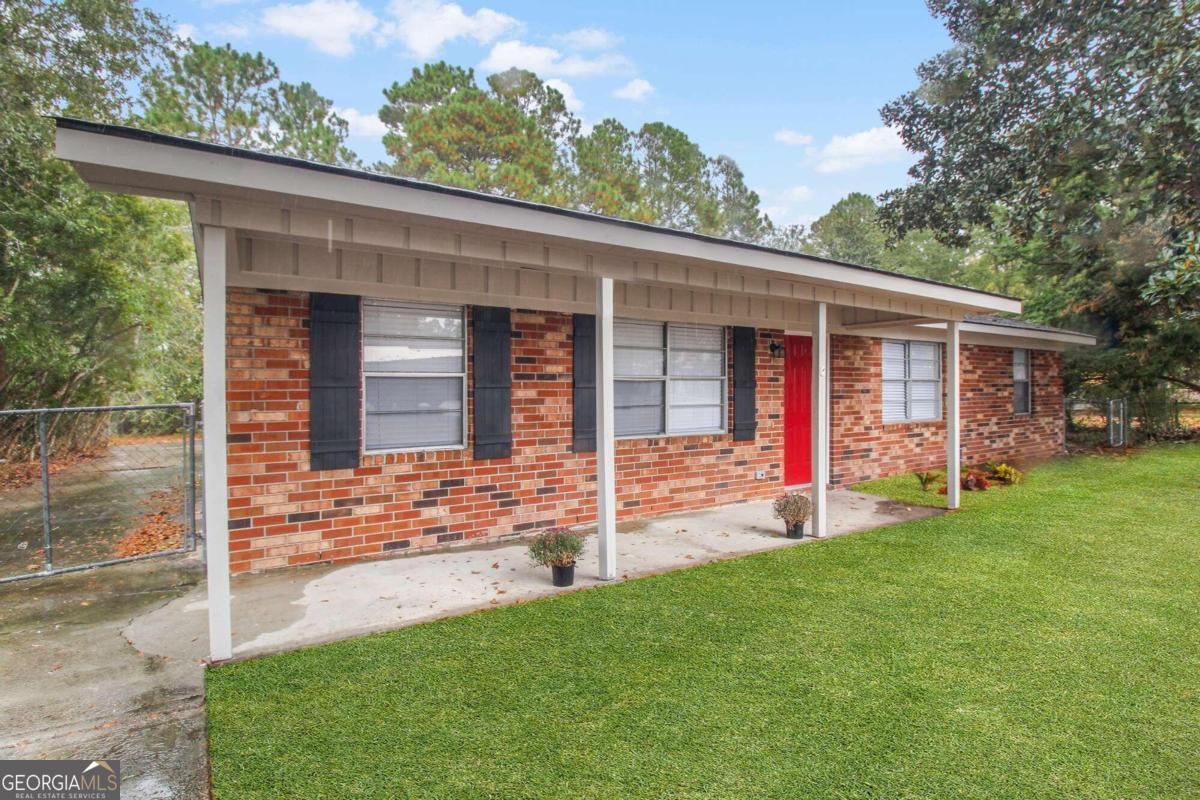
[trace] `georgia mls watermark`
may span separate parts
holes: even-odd
[[[120,761],[113,760],[0,760],[0,800],[120,800]]]

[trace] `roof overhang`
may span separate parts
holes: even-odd
[[[146,132],[132,128],[58,119],[56,156],[71,162],[86,181],[103,190],[193,201],[198,197],[297,204],[426,219],[472,231],[505,231],[544,241],[576,243],[595,251],[635,257],[672,259],[724,269],[732,268],[776,278],[797,280],[834,289],[868,291],[892,297],[922,301],[952,308],[954,316],[975,312],[1020,313],[1022,302],[1013,298],[794,253],[480,193]]]

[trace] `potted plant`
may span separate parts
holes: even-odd
[[[794,492],[782,495],[775,500],[773,507],[775,516],[785,522],[786,528],[786,534],[788,538],[799,539],[803,537],[805,532],[805,524],[811,515],[811,501],[805,495]]]
[[[534,538],[529,546],[529,554],[534,564],[551,567],[553,585],[557,587],[573,586],[576,561],[583,551],[584,543],[583,537],[564,528],[553,528],[545,531]]]

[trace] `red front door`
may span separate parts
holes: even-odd
[[[784,472],[785,484],[791,486],[811,483],[811,442],[812,350],[812,337],[787,335],[785,339],[785,439]]]

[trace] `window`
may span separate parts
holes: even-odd
[[[364,436],[366,450],[426,449],[463,446],[465,437],[465,329],[462,307],[406,304],[377,300],[364,300],[363,307]]]
[[[896,341],[884,340],[883,345],[883,422],[928,421],[941,419],[941,349],[937,343],[910,341]]]
[[[726,360],[725,329],[721,327],[617,320],[614,325],[615,431],[618,436],[632,436],[722,432],[725,426]]]
[[[1026,349],[1013,349],[1013,383],[1014,387],[1013,402],[1013,408],[1014,414],[1030,414],[1032,397],[1031,392],[1031,374],[1030,351]]]

